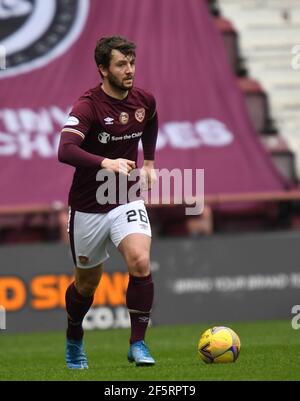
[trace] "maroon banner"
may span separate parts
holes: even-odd
[[[75,0],[71,2],[58,0],[19,0],[6,7],[0,4],[0,43],[6,54],[6,69],[0,72],[0,205],[51,204],[56,201],[66,202],[73,169],[57,162],[56,154],[60,130],[74,101],[86,90],[97,85],[100,80],[93,57],[96,40],[103,36],[118,34],[124,35],[137,43],[137,72],[135,84],[152,92],[156,97],[159,116],[159,138],[157,146],[157,168],[205,169],[205,194],[277,191],[284,188],[284,181],[278,174],[269,157],[261,146],[248,118],[243,99],[230,69],[220,35],[216,30],[205,1],[185,0],[153,0],[149,1],[131,0]]]

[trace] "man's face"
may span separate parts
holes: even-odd
[[[121,90],[126,91],[133,87],[133,83],[135,72],[135,59],[133,55],[126,56],[117,50],[113,49],[111,55],[112,53],[112,59],[111,57],[110,65],[108,69],[103,71],[104,77],[107,78],[111,86]]]

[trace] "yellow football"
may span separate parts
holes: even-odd
[[[226,363],[235,362],[238,357],[240,352],[241,344],[239,337],[231,328],[225,327],[219,326],[221,327],[215,327],[208,329],[202,334],[198,343],[198,352],[201,358],[204,362],[209,364],[214,363]]]

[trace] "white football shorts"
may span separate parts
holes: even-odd
[[[109,258],[107,247],[111,240],[117,248],[120,243],[127,235],[135,233],[144,234],[151,237],[151,228],[147,212],[143,200],[137,200],[127,204],[121,205],[104,214],[87,213],[76,211],[70,208],[68,230],[70,238],[70,244],[75,265],[80,268],[87,269],[95,267]]]

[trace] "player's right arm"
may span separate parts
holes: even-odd
[[[91,107],[87,101],[78,101],[71,112],[68,120],[62,130],[58,152],[58,160],[63,163],[77,167],[104,168],[119,173],[129,175],[129,173],[135,166],[135,162],[125,159],[111,159],[105,158],[99,155],[92,154],[81,148],[81,145],[89,131],[92,124],[94,116]]]
[[[101,164],[104,158],[99,155],[92,154],[81,148],[81,145],[88,133],[92,125],[94,118],[92,108],[87,100],[79,100],[74,106],[66,123],[61,132],[60,141],[58,151],[58,160],[63,163],[71,165],[75,167],[82,167],[101,168]]]

